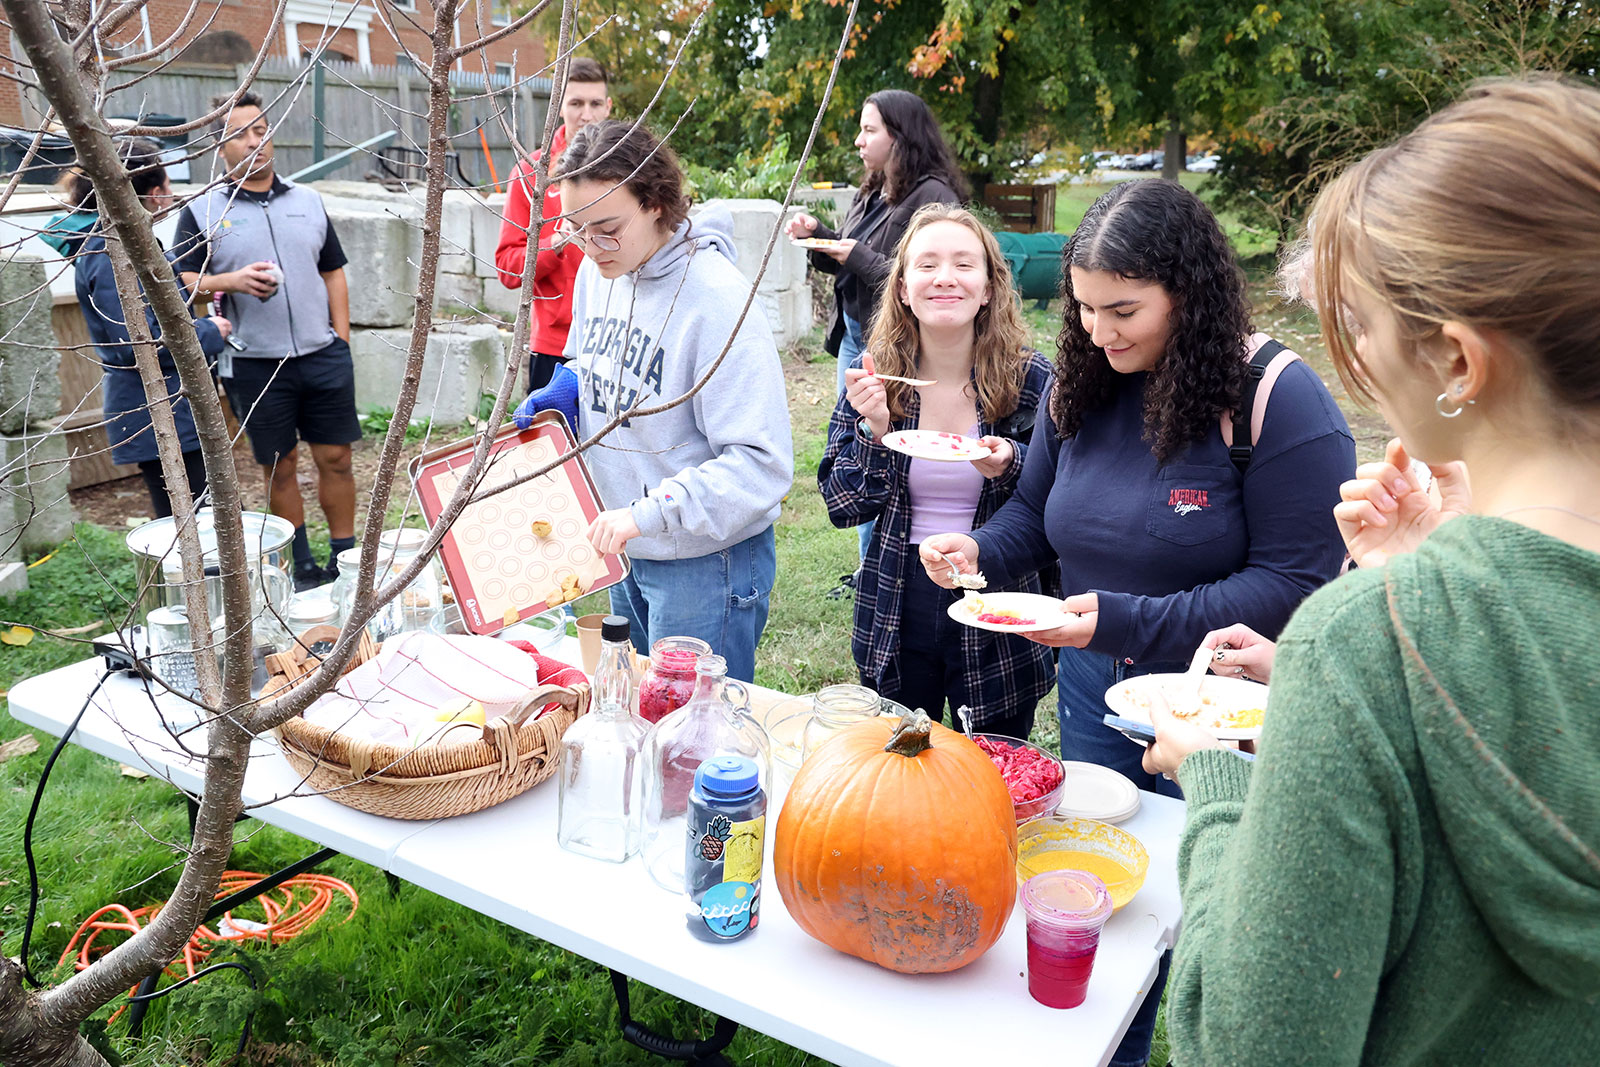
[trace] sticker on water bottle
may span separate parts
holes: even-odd
[[[756,887],[750,883],[741,881],[724,881],[716,884],[707,889],[700,901],[701,917],[712,934],[721,938],[731,939],[738,937],[758,921],[759,911],[759,897]]]

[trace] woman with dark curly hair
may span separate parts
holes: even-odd
[[[1299,361],[1279,361],[1263,419],[1250,410],[1247,465],[1224,440],[1223,420],[1243,403],[1250,357],[1270,340],[1252,332],[1243,278],[1216,219],[1196,196],[1175,183],[1153,180],[1120,184],[1094,202],[1064,250],[1066,305],[1047,420],[1039,420],[1016,494],[981,530],[926,538],[920,552],[929,576],[949,586],[949,572],[934,552],[950,553],[964,572],[981,568],[992,585],[1058,558],[1072,623],[1028,637],[1060,648],[1057,682],[1062,757],[1112,767],[1146,789],[1178,795],[1172,783],[1142,770],[1142,748],[1102,724],[1105,690],[1131,675],[1182,670],[1209,630],[1242,621],[1262,633],[1276,634],[1306,595],[1338,574],[1344,550],[1332,513],[1342,482],[1354,473],[1354,444],[1344,418],[1316,373]],[[1145,1064],[1164,974],[1150,991],[1112,1064]]]

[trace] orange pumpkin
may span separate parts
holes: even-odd
[[[772,874],[787,909],[802,929],[829,946],[904,974],[957,970],[981,956],[999,938],[1016,900],[1017,833],[1013,805],[1003,779],[992,761],[972,741],[917,712],[903,720],[880,717],[853,726],[807,757],[790,787],[777,823]]]

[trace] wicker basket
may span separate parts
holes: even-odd
[[[589,708],[589,685],[566,687],[545,684],[531,691],[522,704],[536,709],[552,702],[556,707],[517,726],[500,717],[484,725],[482,740],[447,746],[427,745],[417,748],[375,743],[334,732],[296,717],[281,725],[276,732],[285,758],[304,781],[302,786],[347,806],[381,816],[418,820],[442,818],[473,812],[509,800],[553,775],[559,764],[561,738],[567,727]]]

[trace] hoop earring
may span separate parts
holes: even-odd
[[[1462,414],[1466,407],[1475,404],[1475,400],[1469,399],[1463,402],[1458,402],[1454,410],[1447,411],[1444,406],[1449,397],[1448,393],[1443,392],[1436,397],[1435,405],[1437,413],[1443,418],[1452,419]]]

